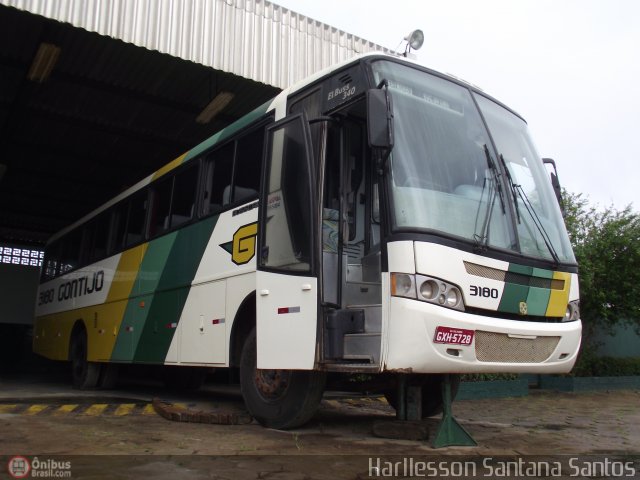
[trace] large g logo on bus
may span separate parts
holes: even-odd
[[[243,265],[249,262],[255,255],[257,230],[257,222],[243,226],[236,231],[233,236],[231,253],[233,262],[237,265]]]

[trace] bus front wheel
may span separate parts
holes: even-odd
[[[246,406],[250,414],[261,424],[266,427],[278,429],[290,429],[303,425],[314,415],[322,398],[326,377],[325,372],[296,370],[273,370],[257,369],[256,338],[256,332],[254,328],[246,339],[242,350],[240,364],[240,380],[242,395]]]
[[[96,387],[100,376],[100,370],[101,364],[87,361],[87,356],[88,350],[86,333],[83,328],[75,331],[71,341],[70,357],[72,369],[72,380],[74,388],[81,389],[91,389]]]

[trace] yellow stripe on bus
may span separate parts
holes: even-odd
[[[152,181],[155,180],[181,165],[188,152],[178,157],[155,172],[153,175]]]
[[[83,320],[88,336],[88,361],[109,361],[111,356],[124,315],[128,300],[132,293],[142,260],[146,252],[149,243],[145,243],[122,253],[119,260],[105,303],[37,318],[35,328],[34,351],[54,360],[68,360],[71,331],[77,320]]]
[[[132,293],[142,260],[147,250],[148,242],[130,250],[123,252],[120,259],[105,304],[94,307],[97,316],[96,327],[88,329],[89,339],[88,359],[94,361],[110,360],[124,316],[128,300]]]
[[[564,317],[568,305],[571,282],[571,274],[564,272],[554,272],[553,277],[554,280],[564,280],[564,286],[563,290],[559,290],[551,289],[551,292],[546,313],[545,315],[549,317]]]
[[[15,404],[0,404],[0,414],[4,414],[13,413],[14,409],[18,406]]]

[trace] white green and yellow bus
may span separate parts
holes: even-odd
[[[285,429],[303,424],[314,414],[328,380],[349,376],[371,382],[393,402],[399,375],[422,390],[422,415],[432,415],[442,406],[442,374],[506,372],[553,373],[571,370],[581,342],[577,269],[556,194],[521,116],[473,86],[398,57],[369,53],[322,72],[290,88],[51,238],[47,245],[37,301],[34,351],[51,359],[71,361],[74,385],[85,389],[110,383],[115,365],[136,363],[162,365],[190,381],[206,368],[238,368],[243,398],[250,413],[264,425]]]

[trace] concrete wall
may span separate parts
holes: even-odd
[[[614,328],[613,335],[602,329],[596,331],[594,337],[595,342],[602,344],[598,347],[598,354],[603,356],[618,357],[640,357],[640,336],[632,326],[624,325],[619,325]]]
[[[39,267],[35,267],[9,264],[0,264],[0,324],[10,324],[33,325],[35,305],[39,276]]]

